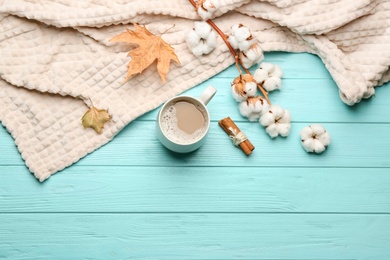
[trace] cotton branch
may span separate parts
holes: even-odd
[[[240,74],[241,74],[241,71],[238,65],[239,64],[244,70],[247,74],[252,75],[250,71],[242,65],[242,63],[238,56],[238,55],[234,49],[229,42],[226,36],[212,20],[208,19],[206,22],[219,34],[229,49],[236,61],[236,66]],[[257,84],[258,87],[262,93],[264,97],[271,106],[271,103],[268,97],[268,92],[260,85],[262,84]],[[197,3],[193,0],[189,0],[189,2],[193,5],[196,10],[197,7]]]

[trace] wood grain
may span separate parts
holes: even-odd
[[[228,139],[216,122],[212,122],[212,126],[208,138],[208,142],[198,150],[190,154],[176,154],[165,149],[155,136],[155,122],[147,121],[135,121],[128,126],[108,144],[79,161],[76,165],[90,166],[121,165],[140,166],[144,165],[163,166],[243,166],[262,167],[266,166],[323,167],[389,167],[390,148],[390,141],[388,137],[390,130],[390,124],[375,124],[369,123],[365,124],[329,123],[323,124],[332,137],[331,144],[322,156],[306,153],[301,146],[299,132],[307,123],[293,123],[291,134],[286,138],[271,139],[258,123],[243,122],[237,123],[241,130],[245,132],[248,137],[256,148],[249,158],[242,155],[242,151],[233,145],[232,141]],[[9,144],[0,153],[7,165],[23,165],[23,162],[15,150],[14,146],[9,139]],[[375,134],[375,139],[371,137]]]
[[[165,214],[158,213],[154,214],[45,214],[0,214],[0,235],[3,239],[0,248],[0,257],[15,259],[28,259],[32,256],[41,259],[196,259],[343,259],[388,259],[390,255],[390,219],[388,215],[308,214]]]
[[[194,213],[216,213],[220,212],[243,213],[362,213],[390,214],[390,174],[387,168],[366,169],[362,168],[316,168],[264,167],[200,167],[106,166],[95,167],[75,166],[41,184],[34,180],[23,166],[2,166],[0,171],[14,175],[2,180],[1,201],[0,213],[36,213],[53,212],[72,213],[89,212],[100,213],[109,212],[126,213],[137,212]],[[18,186],[30,188],[22,192]]]

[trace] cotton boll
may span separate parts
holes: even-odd
[[[246,75],[241,75],[235,78],[231,86],[232,92],[232,94],[236,101],[241,102],[248,99],[248,97],[252,97],[255,96],[257,89],[257,85],[254,80],[252,76],[249,74],[244,74]]]
[[[188,32],[186,39],[187,45],[192,52],[196,56],[200,56],[205,54],[209,54],[212,51],[217,47],[217,36],[215,32],[208,23],[204,22],[195,22],[195,25],[193,29]]]
[[[263,88],[270,92],[271,91],[278,89],[280,89],[282,84],[280,78],[274,77],[272,76],[265,80],[262,86],[263,86]]]
[[[271,63],[264,62],[260,64],[259,69],[255,70],[254,77],[255,81],[260,84],[262,84],[262,87],[269,92],[278,89],[280,89],[282,85],[282,81],[281,79],[282,75],[282,71],[280,67]]]
[[[253,37],[249,29],[243,25],[241,24],[236,24],[231,27],[231,32],[229,36],[228,34],[228,40],[234,49],[237,49],[241,51],[247,51],[256,41]]]
[[[199,0],[197,4],[197,10],[198,14],[203,20],[207,20],[212,18],[213,17],[213,13],[220,7],[219,0]]]
[[[313,125],[303,128],[300,133],[303,148],[308,152],[322,153],[330,143],[330,135],[325,129],[322,125],[317,124],[313,124]]]
[[[247,98],[255,95],[256,91],[256,87],[257,87],[256,83],[252,82],[248,82],[243,86],[243,90],[237,89],[237,84],[235,87],[233,84],[232,89],[234,99],[239,102],[243,101],[248,99]]]
[[[241,102],[239,105],[239,110],[241,115],[248,118],[251,122],[258,120],[263,113],[264,111],[268,112],[269,105],[267,101],[262,98],[261,96],[256,96],[258,97],[250,97],[245,101]]]
[[[204,10],[203,8],[198,8],[197,11],[198,14],[202,19],[203,20],[205,21],[211,19],[212,17],[212,13],[207,11],[208,10]]]
[[[284,137],[289,135],[291,126],[291,116],[288,110],[286,110],[277,105],[273,105],[275,106],[270,106],[269,112],[267,113],[262,114],[259,121],[260,124],[266,127],[266,132],[273,138],[279,135],[283,136]]]
[[[203,7],[206,9],[210,11],[214,12],[220,7],[220,3],[218,2],[221,0],[206,0],[205,2],[204,0]]]
[[[267,79],[268,79],[269,75],[268,77],[268,72],[266,70],[260,69],[256,69],[253,76],[256,82],[260,84],[264,84],[262,83]]]
[[[239,53],[239,57],[242,63],[242,64],[245,68],[249,68],[256,64],[260,63],[264,58],[264,55],[262,50],[258,44],[254,44],[246,51],[244,51]]]
[[[251,37],[251,33],[249,29],[247,27],[243,26],[239,27],[235,30],[234,34],[237,39],[239,42],[244,41]]]
[[[263,51],[260,46],[259,44],[255,44],[250,47],[250,48],[245,54],[248,58],[254,61],[256,62],[254,63],[259,63],[264,59],[264,55]]]
[[[259,68],[264,70],[268,72],[269,73],[273,71],[275,66],[274,64],[266,62],[262,62],[264,63],[261,63]]]

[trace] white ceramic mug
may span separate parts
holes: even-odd
[[[207,135],[210,127],[210,118],[208,110],[206,106],[213,97],[217,90],[212,86],[208,86],[204,91],[198,98],[193,97],[189,96],[177,96],[172,98],[165,103],[161,108],[158,114],[157,119],[156,133],[158,138],[163,145],[170,150],[179,153],[186,153],[191,152],[197,149],[204,144]],[[204,126],[199,130],[198,134],[191,136],[191,139],[184,140],[182,134],[176,131],[168,133],[169,131],[169,127],[167,127],[167,121],[165,118],[167,114],[166,110],[173,107],[178,102],[187,102],[193,104],[202,114],[204,121]],[[172,121],[169,120],[170,125]],[[175,136],[176,132],[178,136]]]

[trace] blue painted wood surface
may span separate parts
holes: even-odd
[[[286,138],[270,139],[260,124],[250,122],[239,115],[236,103],[230,95],[230,82],[238,75],[234,66],[185,93],[197,96],[211,83],[219,90],[209,105],[212,122],[208,142],[196,152],[188,155],[179,155],[169,152],[159,143],[154,134],[156,110],[149,112],[130,124],[109,143],[70,167],[56,174],[44,183],[39,183],[27,170],[10,135],[4,127],[0,127],[0,258],[19,259],[285,259],[390,259],[390,101],[390,83],[377,89],[377,95],[352,107],[343,104],[338,97],[338,89],[318,57],[313,55],[276,52],[265,54],[265,60],[280,65],[284,72],[283,89],[270,94],[272,102],[290,110],[293,122],[291,134]],[[321,123],[331,133],[332,142],[327,151],[320,155],[306,153],[300,145],[299,130],[312,123]],[[227,115],[231,117],[248,136],[256,148],[248,158],[236,147],[216,123]]]

